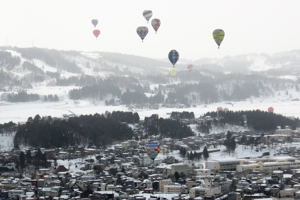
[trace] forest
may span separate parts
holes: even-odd
[[[299,119],[289,118],[282,115],[276,114],[271,112],[267,112],[256,110],[252,110],[254,111],[235,111],[237,112],[230,111],[224,112],[226,111],[218,112],[209,112],[204,115],[206,116],[210,116],[214,118],[219,118],[220,123],[227,123],[231,124],[247,126],[254,129],[254,130],[261,131],[271,131],[276,129],[279,127],[284,128],[287,126],[295,131],[296,127],[300,127],[300,121]]]
[[[120,141],[132,138],[133,134],[132,129],[128,127],[128,125],[112,118],[107,118],[103,115],[96,114],[92,115],[84,115],[67,118],[63,118],[41,117],[37,115],[33,118],[29,118],[25,124],[19,125],[14,141],[15,148],[21,145],[26,145],[36,147],[44,147],[48,148],[55,147],[61,147],[82,145],[86,146],[91,145],[99,147],[108,145],[115,141]]]
[[[14,144],[16,148],[22,145],[37,147],[44,147],[49,148],[56,147],[81,146],[90,146],[103,147],[113,143],[130,139],[137,138],[138,134],[144,133],[142,137],[147,137],[153,135],[157,135],[161,137],[167,137],[177,139],[193,136],[193,132],[188,124],[193,122],[186,119],[194,120],[194,112],[173,112],[171,116],[174,118],[161,118],[157,115],[153,115],[141,121],[138,113],[117,111],[110,113],[89,115],[69,116],[62,118],[54,118],[50,116],[44,117],[37,115],[34,118],[30,117],[24,124],[16,124],[12,122],[4,124],[0,124],[0,130],[2,133],[15,131],[16,135],[14,139]],[[295,129],[300,126],[300,119],[291,119],[277,114],[258,111],[243,111],[233,112],[229,111],[227,112],[210,112],[205,114],[204,117],[210,116],[211,120],[202,121],[197,125],[198,130],[205,133],[209,133],[209,131],[213,125],[231,124],[247,126],[256,131],[269,132],[275,130],[279,126],[283,128],[288,127]],[[138,127],[133,130],[131,125]],[[232,140],[228,139],[228,144]]]

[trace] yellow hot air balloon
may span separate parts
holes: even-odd
[[[225,32],[221,29],[217,29],[213,31],[213,37],[218,46],[218,48],[219,48],[224,38],[225,34]]]
[[[177,72],[175,69],[171,69],[169,72],[170,75],[172,76],[176,76]]]

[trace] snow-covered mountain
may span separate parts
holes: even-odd
[[[22,80],[28,78],[33,78],[33,81],[48,80],[58,75],[62,78],[74,77],[84,75],[104,77],[114,74],[118,75],[119,74],[126,75],[133,74],[160,73],[163,71],[167,70],[168,63],[157,60],[137,56],[118,54],[119,53],[93,52],[61,51],[48,49],[32,48],[18,48],[4,47],[0,49],[0,65],[2,74],[5,74],[9,78],[16,80]]]
[[[23,121],[29,117],[38,114],[44,115],[61,116],[65,114],[84,114],[117,110],[136,110],[143,116],[158,112],[164,116],[168,113],[175,110],[188,110],[200,114],[212,110],[221,105],[233,110],[248,109],[260,109],[264,110],[269,106],[273,106],[281,113],[293,116],[299,116],[298,111],[300,99],[300,86],[299,75],[300,51],[285,52],[272,55],[251,55],[228,57],[220,59],[203,59],[195,62],[192,71],[188,70],[186,66],[193,62],[183,61],[176,65],[177,75],[170,75],[169,71],[172,67],[167,60],[152,59],[143,57],[115,53],[66,51],[36,48],[1,47],[0,52],[0,122],[15,121]]]
[[[0,51],[0,90],[1,100],[13,102],[34,101],[43,99],[47,101],[56,101],[69,98],[75,100],[87,99],[95,101],[107,101],[109,105],[122,104],[169,104],[176,105],[180,104],[191,105],[224,101],[235,101],[244,100],[255,97],[273,97],[279,99],[300,100],[300,95],[299,83],[300,69],[300,51],[285,52],[272,55],[260,54],[245,55],[215,59],[204,59],[196,61],[191,73],[183,63],[176,66],[177,76],[169,75],[170,64],[166,61],[159,60],[136,56],[114,53],[98,52],[61,51],[52,49],[30,48],[2,47]],[[38,95],[43,95],[41,99]]]
[[[2,47],[0,50],[0,66],[2,82],[8,80],[21,81],[24,85],[28,80],[35,82],[48,81],[58,76],[62,78],[78,77],[84,75],[104,78],[112,75],[117,76],[134,76],[139,75],[143,76],[152,75],[161,75],[165,76],[168,72],[170,65],[166,60],[153,59],[144,57],[115,53],[97,52],[60,51],[51,49],[30,48]],[[300,76],[300,49],[294,51],[284,52],[271,55],[263,54],[253,54],[220,58],[212,59],[202,59],[194,62],[194,71],[200,71],[202,75],[213,76],[215,72],[222,73],[240,73],[244,74],[255,73],[263,74],[267,76],[280,77],[295,80]],[[176,66],[177,71],[188,71],[184,63]],[[185,60],[186,64],[192,63]]]
[[[250,73],[256,72],[267,75],[295,80],[300,77],[300,50],[295,50],[291,51],[283,52],[270,55],[268,54],[254,54],[235,56],[229,56],[221,58],[211,59],[201,59],[194,62],[195,66],[197,64],[199,69],[206,69],[208,68],[213,70],[234,73]]]

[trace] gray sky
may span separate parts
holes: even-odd
[[[9,45],[23,47],[28,47],[32,46],[70,50],[91,50],[117,52],[157,58],[165,58],[171,49],[177,49],[181,57],[187,59],[196,59],[206,57],[216,57],[249,53],[270,53],[287,50],[300,49],[300,11],[300,0],[18,0],[0,0],[0,45]],[[136,34],[136,27],[147,24],[141,13],[146,9],[153,9],[153,17],[161,19],[162,24],[157,34],[155,34],[149,22],[150,31],[143,44]],[[212,31],[216,28],[221,28],[225,30],[225,38],[219,51],[212,38]],[[99,22],[98,26],[102,33],[96,41],[92,34],[93,26],[90,22],[92,18],[98,18]]]

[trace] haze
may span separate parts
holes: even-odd
[[[167,53],[172,49],[177,49],[182,59],[195,59],[207,57],[214,57],[252,53],[271,53],[299,48],[300,44],[299,34],[300,29],[298,25],[300,17],[299,9],[300,5],[300,0],[186,0],[174,0],[170,1],[154,0],[150,1],[142,0],[42,0],[10,0],[0,2],[0,46],[6,46],[33,47],[31,46],[69,50],[100,51],[118,52],[156,58],[162,58],[167,59]],[[148,23],[150,31],[144,42],[139,39],[136,33],[136,27],[147,24],[141,13],[146,9],[152,9],[154,18],[161,18],[162,24],[156,35]],[[212,38],[212,31],[216,28],[221,28],[225,30],[226,36],[219,51]],[[102,31],[97,41],[92,34],[93,27],[90,21],[96,17],[99,21],[98,28]]]

